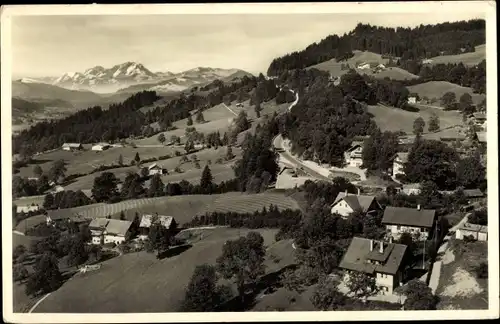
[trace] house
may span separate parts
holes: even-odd
[[[383,64],[381,63],[377,65],[376,68],[380,69],[384,69],[387,67]]]
[[[394,158],[393,163],[392,175],[395,177],[399,174],[405,175],[403,174],[405,174],[403,170],[404,168],[404,164],[409,161],[408,160],[409,153],[407,152],[398,152]]]
[[[436,211],[434,210],[421,209],[419,204],[417,208],[395,207],[389,206],[385,209],[381,224],[386,227],[387,232],[394,238],[398,239],[402,233],[407,232],[416,235],[418,240],[426,240],[434,228],[436,221]]]
[[[380,289],[382,294],[392,294],[395,288],[402,285],[405,272],[404,259],[407,248],[406,245],[389,242],[378,241],[357,237],[353,237],[351,242],[339,265],[340,268],[346,270],[345,279],[353,272],[362,272],[375,278],[376,285]]]
[[[115,144],[111,144],[111,147],[116,148],[122,148],[123,146],[123,144],[117,143]]]
[[[50,193],[55,194],[59,192],[65,191],[64,187],[63,187],[59,185],[58,185],[56,186],[55,186],[53,190],[50,191]]]
[[[485,132],[476,132],[477,139],[480,144],[482,145],[486,145],[487,141],[487,135],[486,137],[487,133]]]
[[[465,196],[466,197],[470,200],[468,201],[475,200],[476,200],[484,197],[484,193],[479,189],[464,189],[463,192]]]
[[[27,180],[30,181],[37,181],[40,179],[37,177],[28,177]]]
[[[24,213],[35,212],[39,210],[41,210],[40,209],[39,205],[35,205],[31,204],[33,205],[21,206],[17,206],[16,211],[16,213]]]
[[[242,103],[238,103],[237,102],[236,107],[243,107],[243,104]]]
[[[89,229],[91,233],[92,239],[92,244],[96,244],[99,245],[103,243],[104,239],[104,232],[110,220],[105,218],[96,218],[91,221],[89,225]]]
[[[424,59],[422,62],[422,64],[430,64],[434,61],[431,59]]]
[[[123,220],[109,219],[105,229],[103,233],[104,241],[105,244],[110,243],[120,244],[124,242],[128,238],[129,230],[133,222]]]
[[[146,214],[142,216],[139,226],[139,239],[144,240],[148,237],[149,233],[149,228],[151,227],[151,223],[154,215]],[[177,224],[174,218],[171,216],[155,215],[158,219],[161,225],[166,228],[168,229],[172,229],[176,228]]]
[[[481,124],[485,122],[486,120],[486,114],[478,112],[477,112],[473,114],[473,117],[476,122],[477,123]]]
[[[415,96],[409,96],[407,102],[409,104],[416,104],[417,102],[417,97]]]
[[[155,163],[154,163],[148,167],[148,171],[150,176],[157,174],[163,174],[163,168],[158,165]]]
[[[83,148],[82,144],[80,143],[65,143],[62,145],[62,149],[66,151],[82,150]]]
[[[405,135],[399,137],[398,140],[399,145],[403,146],[407,146],[411,145],[415,142],[416,138],[416,135]]]
[[[109,149],[111,147],[110,144],[106,143],[99,143],[95,145],[90,148],[94,151],[103,151]]]
[[[421,185],[418,183],[411,183],[409,184],[403,184],[401,191],[405,194],[408,195],[419,195],[421,191]]]
[[[456,230],[456,238],[462,240],[467,236],[472,236],[475,240],[482,241],[487,241],[488,239],[488,231],[487,226],[475,224],[467,223],[467,222],[463,224]]]
[[[370,64],[365,62],[361,63],[356,67],[359,69],[368,69],[370,68]]]
[[[360,141],[353,141],[350,148],[345,152],[345,159],[348,166],[356,167],[360,167],[363,163],[362,158],[363,146],[364,142]]]
[[[331,206],[331,214],[335,213],[341,215],[344,219],[348,217],[352,212],[356,211],[360,211],[364,213],[368,213],[382,209],[376,200],[375,196],[365,195],[361,195],[358,187],[358,194],[350,194],[346,191],[344,192],[340,192]]]

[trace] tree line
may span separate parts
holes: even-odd
[[[403,61],[432,57],[443,55],[458,54],[464,52],[473,52],[475,46],[485,44],[485,20],[477,19],[467,21],[449,22],[432,25],[423,25],[413,28],[388,28],[359,23],[354,30],[341,36],[335,35],[328,36],[319,42],[311,44],[303,50],[295,52],[273,59],[266,73],[271,76],[278,76],[286,70],[302,69],[334,58],[341,60],[349,58],[354,50],[368,51],[393,57],[399,57]]]

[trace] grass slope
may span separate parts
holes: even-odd
[[[483,94],[479,94],[473,93],[473,89],[468,87],[462,87],[462,86],[445,81],[429,81],[429,82],[407,87],[410,93],[417,93],[421,97],[427,96],[430,99],[435,98],[439,99],[447,92],[454,92],[456,96],[456,100],[459,101],[460,96],[465,93],[469,93],[472,97],[473,102],[476,104],[480,103],[486,96]]]
[[[338,62],[335,58],[309,67],[307,69],[314,68],[328,72],[335,76],[341,76],[348,72],[348,70],[341,70],[341,64],[349,64],[350,67],[355,69],[358,73],[373,76],[382,79],[386,77],[397,80],[401,80],[418,78],[419,77],[407,71],[397,67],[390,67],[378,73],[374,73],[369,69],[365,70],[355,68],[357,64],[363,62],[383,64],[386,64],[390,61],[387,59],[383,59],[381,55],[372,52],[353,50],[354,56],[346,61]]]
[[[196,266],[205,263],[214,264],[222,249],[224,242],[229,239],[233,240],[248,233],[249,230],[220,228],[213,230],[206,231],[202,239],[194,243],[192,247],[179,255],[161,260],[156,260],[155,255],[144,252],[127,254],[102,263],[100,270],[84,274],[78,274],[59,289],[46,298],[33,312],[40,312],[114,313],[149,312],[172,312],[177,310],[184,295],[185,288]],[[258,230],[264,237],[264,244],[269,247],[273,245],[276,230]],[[267,260],[265,264],[272,265]],[[271,266],[267,271],[272,271]]]
[[[441,129],[459,125],[463,125],[462,118],[459,112],[455,111],[445,111],[437,108],[423,107],[417,112],[411,112],[397,108],[380,105],[368,106],[367,111],[374,115],[374,120],[381,129],[383,131],[397,131],[401,130],[411,135],[413,131],[413,123],[416,118],[422,117],[427,124],[430,117],[434,112],[440,119],[440,125]],[[427,125],[426,126],[424,132],[427,132]]]
[[[435,64],[444,63],[444,64],[451,63],[462,63],[468,66],[473,66],[479,64],[482,60],[486,59],[486,44],[480,45],[475,47],[475,52],[459,54],[457,55],[449,55],[439,56],[431,58],[433,60],[431,64]]]

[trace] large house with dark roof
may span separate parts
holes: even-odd
[[[353,141],[349,149],[344,153],[346,162],[348,166],[357,167],[361,167],[362,163],[363,163],[362,159],[362,155],[364,142],[362,141]]]
[[[382,209],[376,200],[375,196],[365,195],[361,195],[358,188],[358,194],[351,194],[346,191],[338,194],[334,202],[331,206],[331,214],[338,214],[342,216],[342,218],[347,218],[351,213],[355,211],[359,211],[365,213]]]
[[[145,215],[142,216],[139,226],[139,233],[138,238],[142,240],[148,239],[147,238],[149,234],[149,230],[152,224],[153,219],[155,216],[160,223],[160,224],[167,229],[174,229],[177,225],[175,219],[171,216],[145,214]]]
[[[393,162],[392,174],[395,178],[398,174],[405,174],[404,171],[404,164],[407,163],[409,154],[408,152],[398,152],[395,156]]]
[[[118,244],[122,243],[127,240],[129,232],[132,222],[130,221],[120,220],[114,219],[110,219],[103,233],[104,237],[104,243],[113,243]]]
[[[403,280],[405,271],[404,260],[407,246],[390,242],[376,241],[364,238],[354,237],[351,242],[339,265],[340,268],[346,270],[345,279],[353,272],[361,272],[374,277],[377,286],[383,294],[392,294],[395,288],[401,285]]]
[[[393,238],[398,239],[401,235],[403,233],[407,232],[413,235],[420,240],[426,240],[436,225],[436,210],[421,209],[419,204],[417,208],[393,207],[389,206],[385,208],[383,218],[381,224],[385,226],[388,233]]]

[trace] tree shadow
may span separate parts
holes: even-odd
[[[297,264],[293,264],[284,267],[276,271],[267,274],[263,276],[255,283],[246,285],[244,289],[246,293],[243,297],[237,296],[234,297],[222,304],[215,310],[218,312],[243,312],[251,310],[257,303],[256,297],[263,292],[270,294],[274,292],[282,286],[280,278],[283,273],[290,269],[297,269]]]
[[[414,106],[408,105],[401,107],[401,109],[409,112],[419,112],[420,110],[420,109]]]
[[[45,159],[32,159],[29,164],[34,165],[42,164],[47,163],[52,161],[53,160]]]
[[[166,258],[168,258],[179,255],[192,247],[192,245],[190,244],[187,244],[183,245],[174,247],[162,252],[157,255],[157,259],[162,260]]]

